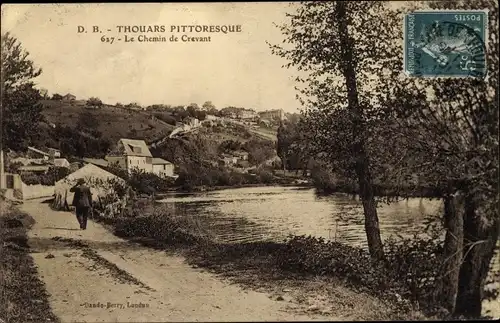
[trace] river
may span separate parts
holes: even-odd
[[[310,235],[356,246],[366,247],[366,239],[362,206],[360,201],[344,194],[321,196],[316,195],[314,189],[293,187],[251,187],[190,194],[177,194],[166,197],[162,202],[170,204],[177,210],[204,220],[199,222],[210,227],[208,231],[214,233],[214,238],[220,242],[246,242],[264,240],[281,241],[289,235]],[[423,233],[425,216],[439,214],[442,209],[442,202],[438,200],[429,200],[416,198],[388,204],[379,204],[378,211],[382,238],[385,239],[398,234],[404,237],[410,237],[416,233]]]
[[[314,189],[294,187],[253,187],[249,188],[228,189],[209,192],[186,194],[171,194],[161,201],[175,209],[176,213],[180,212],[199,220],[200,226],[206,226],[201,230],[213,233],[211,238],[221,242],[282,241],[289,235],[309,235],[339,242],[354,246],[367,248],[362,202],[345,194],[337,194],[326,196],[317,196]],[[443,201],[415,198],[387,204],[379,204],[378,211],[382,239],[406,237],[411,237],[415,234],[425,235],[425,220],[427,216],[439,216],[443,210]],[[493,301],[484,301],[483,307],[484,315],[488,309],[493,317],[500,317],[500,307],[497,299]],[[498,252],[493,262],[495,270],[500,270],[500,256]]]

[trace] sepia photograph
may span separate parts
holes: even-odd
[[[5,3],[1,4],[0,265],[0,323],[53,322],[212,322],[500,320],[499,111],[499,49],[498,2],[493,0],[403,1],[349,1],[78,3]]]

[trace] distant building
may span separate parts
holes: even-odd
[[[241,151],[237,151],[232,154],[240,159],[245,161],[248,160],[248,156],[249,156],[248,152]]]
[[[152,161],[152,172],[160,176],[174,177],[174,165],[168,161],[165,160],[161,158],[153,158]]]
[[[271,121],[264,119],[263,119],[259,121],[259,126],[264,127],[271,127],[272,123],[271,125]]]
[[[92,164],[101,167],[106,167],[109,165],[108,161],[104,159],[90,158],[83,158],[82,161],[87,164]]]
[[[59,167],[70,168],[70,164],[68,160],[64,158],[55,158],[53,161],[53,165],[57,167]]]
[[[50,156],[50,157],[55,158],[57,158],[61,157],[61,154],[60,150],[53,148],[48,148],[48,152]]]
[[[210,120],[212,121],[216,120],[220,120],[220,117],[219,117],[212,115],[206,115],[206,120]]]
[[[284,111],[281,109],[276,109],[274,110],[269,110],[261,112],[258,113],[260,118],[262,119],[275,120],[279,120],[281,121],[286,119],[286,117]]]
[[[65,101],[72,101],[76,100],[76,96],[69,93],[67,94],[64,96],[63,96],[62,100]]]
[[[237,164],[238,160],[238,157],[227,154],[223,154],[220,159],[220,164],[221,164],[225,166],[229,166]]]
[[[84,100],[74,100],[73,102],[72,100],[72,104],[76,106],[86,106],[87,102]]]
[[[40,159],[49,160],[50,158],[50,154],[48,153],[33,147],[28,147],[27,155],[29,158],[36,159]]]
[[[197,118],[189,117],[185,119],[184,118],[184,123],[194,128],[194,127],[198,127],[200,125],[200,121]]]
[[[242,109],[237,111],[236,116],[238,119],[247,120],[253,120],[257,118],[258,118],[259,115],[253,110],[249,109]]]

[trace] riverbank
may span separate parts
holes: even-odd
[[[167,195],[171,193],[192,193],[205,192],[218,191],[222,190],[243,188],[264,187],[270,187],[274,186],[281,187],[292,187],[311,188],[315,187],[309,182],[290,182],[288,183],[271,183],[263,184],[265,183],[253,184],[225,185],[226,186],[197,186],[187,190],[181,187],[177,187],[155,194],[156,198],[161,198],[162,196]]]
[[[342,304],[347,308],[356,309],[369,300],[377,299],[380,303],[377,311],[373,308],[364,312],[362,319],[374,319],[390,320],[424,318],[423,314],[415,310],[416,303],[432,305],[432,300],[423,298],[423,294],[433,289],[432,284],[408,284],[409,277],[419,268],[409,267],[406,263],[414,245],[394,245],[393,252],[389,252],[388,267],[381,264],[373,264],[366,252],[361,249],[307,237],[294,237],[283,243],[260,242],[250,243],[216,243],[213,239],[208,225],[195,218],[185,214],[179,215],[166,210],[164,205],[158,203],[150,214],[144,214],[138,217],[106,218],[101,217],[95,218],[119,237],[156,249],[181,254],[193,267],[205,269],[249,289],[265,290],[279,299],[291,297],[282,290],[300,289],[300,293],[312,297],[319,289],[324,290],[326,294],[339,294],[338,287],[344,291],[342,299],[349,299],[348,293],[360,295],[348,304],[336,298],[331,299],[335,302],[327,305],[331,308],[335,308],[335,304]],[[422,265],[431,268],[438,268],[438,259],[431,257],[433,244],[422,245],[422,258],[412,262],[412,266]],[[422,280],[435,273],[424,270],[420,273]],[[307,310],[310,305],[301,304],[302,309]],[[298,296],[297,303],[307,302]],[[417,288],[418,292],[411,290]]]
[[[29,247],[27,243],[27,231],[33,226],[34,222],[33,218],[27,214],[19,211],[16,207],[8,204],[4,201],[0,201],[2,203],[0,215],[0,257],[2,265],[0,268],[0,276],[2,279],[0,285],[2,289],[0,303],[0,321],[12,323],[39,322],[60,322],[53,313],[50,307],[46,290],[43,282],[39,279],[37,269],[31,256]]]

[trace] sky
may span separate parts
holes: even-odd
[[[297,112],[301,107],[295,96],[294,81],[297,71],[281,68],[287,61],[272,54],[266,42],[280,44],[284,37],[275,25],[286,21],[285,13],[293,10],[289,3],[281,2],[266,2],[262,3],[204,3],[82,4],[2,4],[1,33],[9,32],[20,41],[36,65],[43,69],[43,73],[35,80],[39,88],[46,88],[50,95],[72,93],[79,99],[97,97],[108,104],[137,102],[142,105],[160,104],[183,105],[194,103],[201,105],[206,101],[211,101],[219,109],[228,106],[238,106],[257,110],[282,109],[287,112]],[[241,32],[231,33],[170,33],[171,25],[241,25]],[[162,36],[167,38],[167,42],[141,43],[137,41],[137,36],[145,33],[119,33],[117,26],[135,26],[164,25],[167,31],[147,33],[147,36]],[[168,42],[169,37],[175,34],[179,38],[185,34],[191,37],[210,36],[211,42]],[[108,38],[115,37],[114,44],[100,41],[103,36]],[[135,42],[124,42],[125,34],[135,38]],[[92,26],[98,26],[102,33],[92,33]],[[78,34],[78,26],[83,26],[88,32]]]

